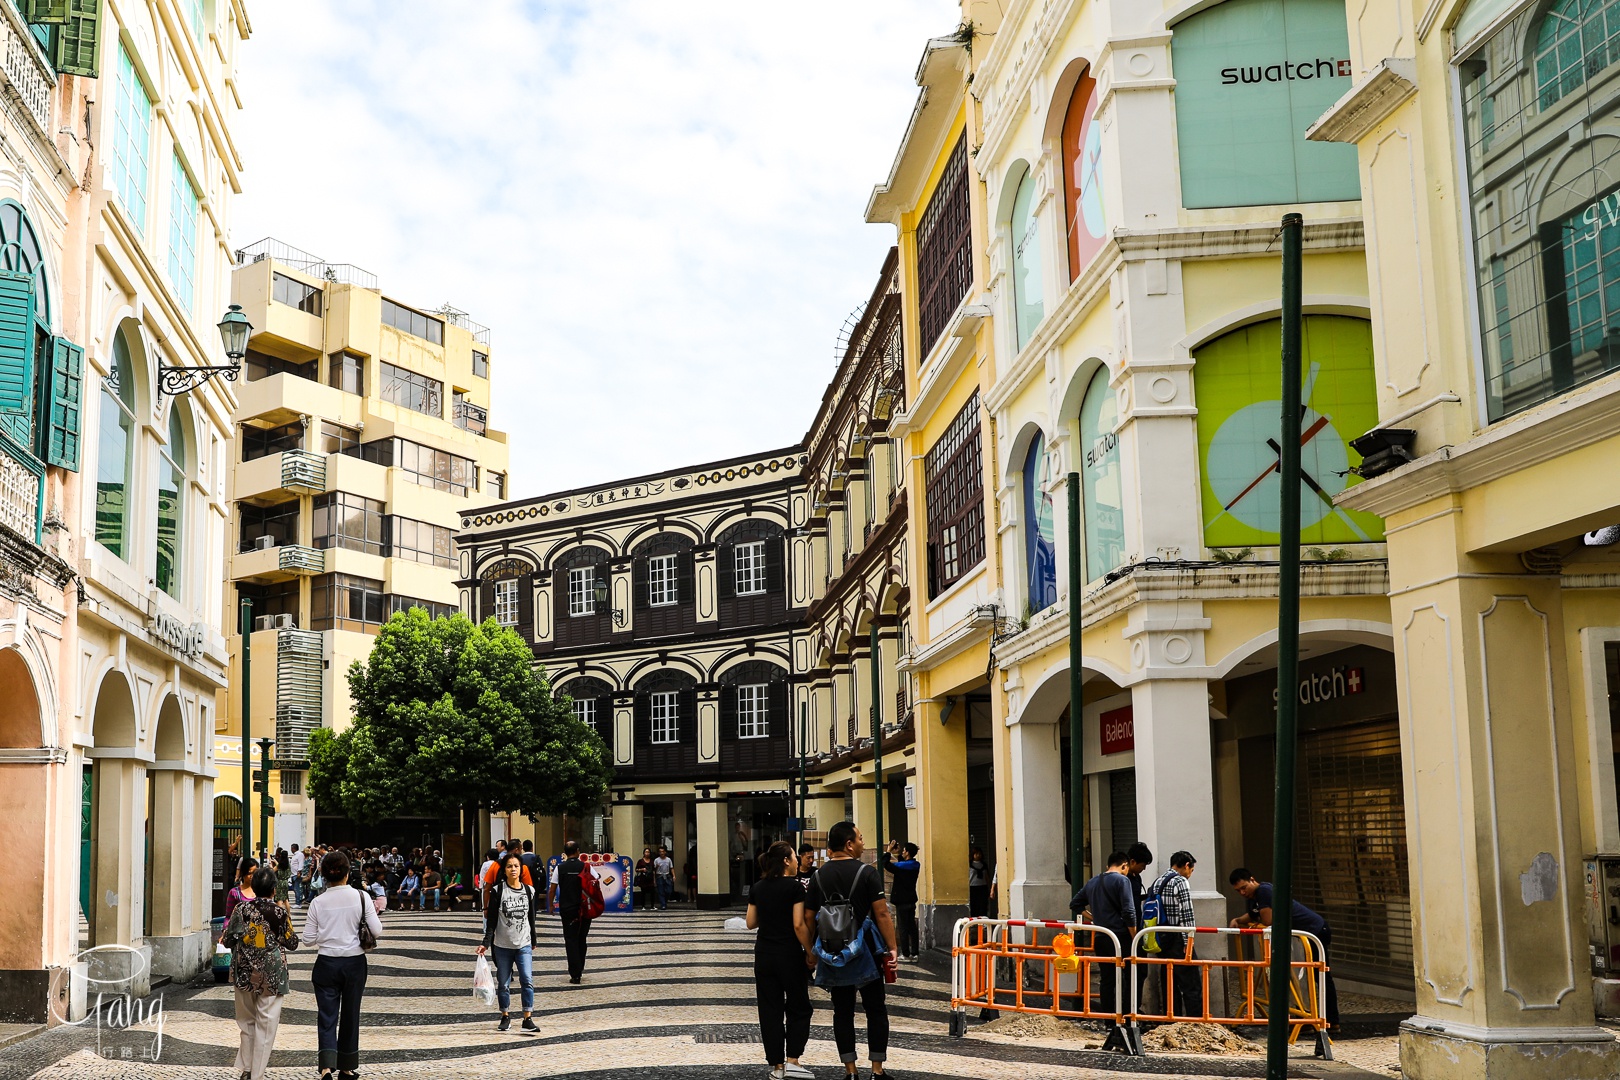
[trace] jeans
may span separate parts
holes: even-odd
[[[755,983],[761,1038],[768,1066],[780,1066],[787,1059],[796,1059],[803,1054],[809,1037],[813,1007],[808,996],[809,976],[802,950],[782,950],[778,952],[755,952]]]
[[[880,977],[860,987],[835,987],[830,989],[834,1013],[833,1030],[841,1062],[852,1063],[857,1060],[854,1015],[856,994],[859,993],[866,1019],[869,1060],[873,1062],[885,1062],[889,1031],[889,1019],[887,1015],[885,997],[885,980]]]
[[[431,898],[434,911],[441,910],[441,896],[442,890],[438,888],[432,888],[430,889],[423,889],[421,894],[422,902],[422,907],[425,909],[428,899]]]
[[[300,878],[295,875],[291,881],[294,903],[301,906],[305,903],[305,889],[304,884]]]
[[[898,951],[901,956],[910,958],[919,956],[920,946],[918,928],[916,917],[916,902],[910,903],[893,903],[892,908],[895,915],[895,920]]]
[[[570,919],[566,913],[563,916],[563,934],[569,975],[571,979],[579,979],[582,975],[585,962],[589,922],[578,918]]]
[[[367,975],[367,962],[364,955],[334,957],[322,955],[316,958],[312,972],[312,980],[317,1009],[318,1068],[342,1071],[357,1071],[359,1064],[358,1046],[361,1002]]]
[[[509,983],[513,967],[516,967],[520,983],[522,1004],[525,1016],[532,1011],[534,1000],[532,973],[532,951],[530,946],[513,949],[497,946],[493,947],[496,971],[495,975],[497,1001],[502,1014],[508,1013],[510,1002]]]
[[[669,876],[658,876],[655,883],[659,910],[666,910],[669,900],[673,896],[674,886],[673,878]]]

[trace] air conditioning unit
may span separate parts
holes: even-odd
[[[272,535],[263,535],[253,539],[253,550],[270,550],[276,546],[275,539]]]
[[[254,625],[256,631],[261,631],[273,629],[273,620],[277,617],[271,615],[255,616]]]
[[[278,630],[287,629],[296,629],[295,617],[291,614],[278,614],[270,617],[273,621],[273,628]]]

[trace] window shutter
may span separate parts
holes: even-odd
[[[646,690],[639,690],[635,692],[634,702],[633,741],[636,746],[643,747],[651,744],[651,729],[650,696]]]
[[[615,725],[614,700],[613,694],[604,694],[596,698],[596,730],[609,752],[609,763],[614,760],[612,755]]]
[[[719,737],[722,742],[736,741],[738,737],[738,693],[736,685],[727,684],[720,686],[719,709]]]
[[[52,62],[58,73],[77,75],[93,79],[98,77],[99,29],[99,0],[68,0],[66,17],[56,38]]]
[[[32,414],[33,408],[33,361],[34,349],[33,306],[33,283],[32,274],[0,270],[0,412]]]
[[[768,693],[767,736],[776,737],[793,729],[789,722],[789,684],[785,678],[778,677],[770,681]]]
[[[43,24],[57,24],[66,23],[68,16],[68,0],[25,0],[25,20],[30,23]]]
[[[494,593],[494,582],[486,580],[480,583],[479,594],[480,599],[478,612],[480,622],[494,616],[495,612]]]
[[[718,599],[729,600],[735,596],[734,543],[718,544],[716,555],[717,591]]]
[[[677,555],[677,604],[682,605],[690,605],[695,603],[694,565],[694,553],[691,547],[680,549]]]
[[[649,600],[649,580],[647,558],[649,552],[644,552],[633,559],[632,568],[632,575],[633,609],[637,611],[647,610],[650,605]]]
[[[778,535],[767,536],[765,543],[766,581],[767,592],[780,593],[785,590],[785,537]]]
[[[74,471],[79,469],[80,455],[83,349],[64,338],[53,337],[49,339],[49,381],[39,396],[39,413],[36,432],[36,455],[49,464]]]
[[[684,745],[695,745],[697,741],[698,716],[697,709],[697,692],[695,688],[686,688],[679,691],[678,706],[679,742]]]
[[[528,639],[532,639],[532,632],[534,621],[534,583],[532,574],[522,574],[518,582],[518,603],[517,624],[520,632]]]

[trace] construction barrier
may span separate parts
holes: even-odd
[[[1202,1023],[1235,1026],[1265,1026],[1269,1001],[1270,930],[1217,927],[1149,928],[1137,933],[1123,956],[1118,939],[1109,929],[1087,923],[1034,920],[962,919],[953,934],[951,1035],[966,1035],[967,1008],[1109,1022],[1108,1046],[1141,1054],[1140,1023]],[[1313,1032],[1317,1057],[1333,1058],[1323,1013],[1328,968],[1322,943],[1310,933],[1293,931],[1303,950],[1303,959],[1290,958],[1289,1019],[1292,1043],[1303,1030]],[[1260,956],[1208,960],[1193,955],[1198,934],[1234,937],[1259,944]],[[1173,1012],[1175,980],[1196,979],[1199,1012]],[[1147,978],[1165,979],[1164,1011],[1144,1012],[1140,992]],[[1227,972],[1237,972],[1242,1003],[1218,1010],[1212,1008],[1212,983],[1221,988],[1221,1000],[1228,1000]],[[1152,934],[1167,952],[1142,953],[1143,940]],[[1111,1010],[1103,1004],[1105,981],[1113,992]]]

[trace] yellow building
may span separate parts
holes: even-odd
[[[1593,1016],[1619,1013],[1620,816],[1614,775],[1620,711],[1620,381],[1617,370],[1616,144],[1620,33],[1611,5],[1568,0],[1443,0],[1421,5],[1375,0],[1349,7],[1355,85],[1315,126],[1313,137],[1357,146],[1365,198],[1378,365],[1378,444],[1393,448],[1338,505],[1386,519],[1416,930],[1417,1015],[1402,1028],[1402,1071],[1411,1078],[1620,1076],[1620,1049]]]
[[[368,657],[376,630],[395,611],[420,605],[436,616],[459,610],[453,536],[466,510],[507,497],[507,436],[489,427],[492,364],[488,331],[449,306],[429,311],[384,296],[374,276],[353,265],[332,263],[268,238],[238,252],[231,293],[253,326],[234,418],[240,432],[229,468],[228,564],[231,678],[218,733],[241,738],[241,686],[249,681],[251,738],[274,737],[273,760],[283,766],[270,782],[276,846],[351,838],[342,819],[333,819],[334,833],[317,833],[314,808],[303,793],[308,733],[317,725],[343,729],[351,717],[347,672],[354,660]],[[234,769],[221,765],[215,819],[240,821],[240,758]],[[401,822],[373,840],[416,845],[435,825]],[[251,601],[251,668],[246,681],[240,666],[242,601]],[[256,849],[260,846],[257,800],[251,806]]]

